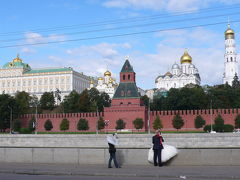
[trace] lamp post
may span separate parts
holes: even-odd
[[[35,106],[36,105],[35,118],[35,134],[37,134],[37,118],[38,108],[37,110],[38,103],[36,102]]]
[[[149,97],[148,108],[148,134],[150,134],[150,99]]]
[[[212,125],[212,100],[211,98],[210,105],[210,116],[211,128],[211,132],[213,132]]]
[[[8,133],[12,134],[12,107],[8,106],[8,107],[10,110],[10,132]]]

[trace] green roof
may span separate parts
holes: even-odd
[[[135,82],[121,82],[118,87],[113,97],[113,99],[131,98],[140,98],[140,96],[138,92],[138,89]]]
[[[131,63],[127,60],[126,60],[122,68],[121,72],[134,72],[133,69],[133,67],[129,64]]]
[[[3,66],[4,69],[15,68],[25,68],[30,70],[31,68],[28,64],[21,62],[9,62],[4,65]]]
[[[35,69],[26,72],[23,74],[30,74],[41,73],[56,72],[70,71],[74,70],[73,69],[69,67],[70,68],[57,68],[43,69],[37,69],[33,70]]]

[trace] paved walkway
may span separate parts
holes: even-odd
[[[138,166],[128,165],[118,169],[114,168],[109,169],[106,165],[81,165],[59,164],[34,164],[12,163],[0,163],[0,173],[30,174],[39,175],[71,175],[94,176],[106,176],[129,177],[157,177],[176,178],[185,179],[190,178],[213,179],[240,179],[240,166],[171,166],[155,167],[151,165],[147,166]]]

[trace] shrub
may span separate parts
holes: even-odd
[[[224,132],[233,132],[234,128],[234,126],[230,124],[225,124],[224,127]]]
[[[88,130],[89,129],[88,122],[86,119],[82,119],[82,118],[78,121],[77,128],[79,130]]]
[[[46,120],[46,121],[44,125],[45,130],[47,131],[51,131],[51,130],[53,127],[52,123],[50,119]]]
[[[69,121],[65,118],[64,118],[61,123],[60,126],[60,130],[63,131],[70,129],[69,128]]]
[[[23,134],[31,134],[31,131],[27,128],[20,128],[20,133]]]
[[[153,127],[155,130],[163,128],[162,122],[159,116],[160,115],[157,115],[153,123]]]
[[[204,123],[206,123],[204,119],[203,119],[201,115],[197,115],[199,116],[196,116],[194,123],[195,121],[195,128],[198,128],[196,129],[201,128],[206,124]]]
[[[206,132],[210,132],[211,130],[211,125],[204,125],[206,126],[202,129]],[[212,130],[215,131],[215,125],[212,125]]]
[[[179,114],[176,114],[173,119],[172,122],[173,127],[178,130],[179,129],[181,129],[183,127],[184,123],[183,119],[182,118]]]
[[[116,122],[116,126],[115,129],[120,130],[125,128],[126,124],[122,119],[118,119]]]
[[[143,125],[144,123],[142,118],[136,118],[133,122],[135,128],[138,130],[143,128]]]

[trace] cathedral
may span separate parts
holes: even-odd
[[[238,76],[238,62],[236,50],[235,39],[235,35],[234,31],[230,28],[230,24],[228,24],[228,28],[225,32],[225,51],[224,60],[225,58],[224,65],[223,83],[223,84],[227,83],[230,85],[232,85],[232,82],[235,75]]]
[[[107,93],[111,99],[112,99],[116,89],[118,85],[116,82],[116,80],[111,76],[111,72],[107,70],[104,74],[104,77],[99,77],[97,81],[97,83],[94,87],[94,81],[92,80],[90,84],[90,88],[91,88],[95,87],[98,91],[102,93],[103,92]]]
[[[192,62],[192,58],[187,51],[186,49],[184,53],[182,56],[180,62],[181,62],[181,66],[176,63],[173,64],[171,70],[171,72],[168,72],[163,75],[158,76],[155,80],[155,84],[157,89],[159,89],[167,91],[172,88],[179,88],[183,87],[188,84],[195,84],[200,85],[201,81],[201,79],[198,70]]]

